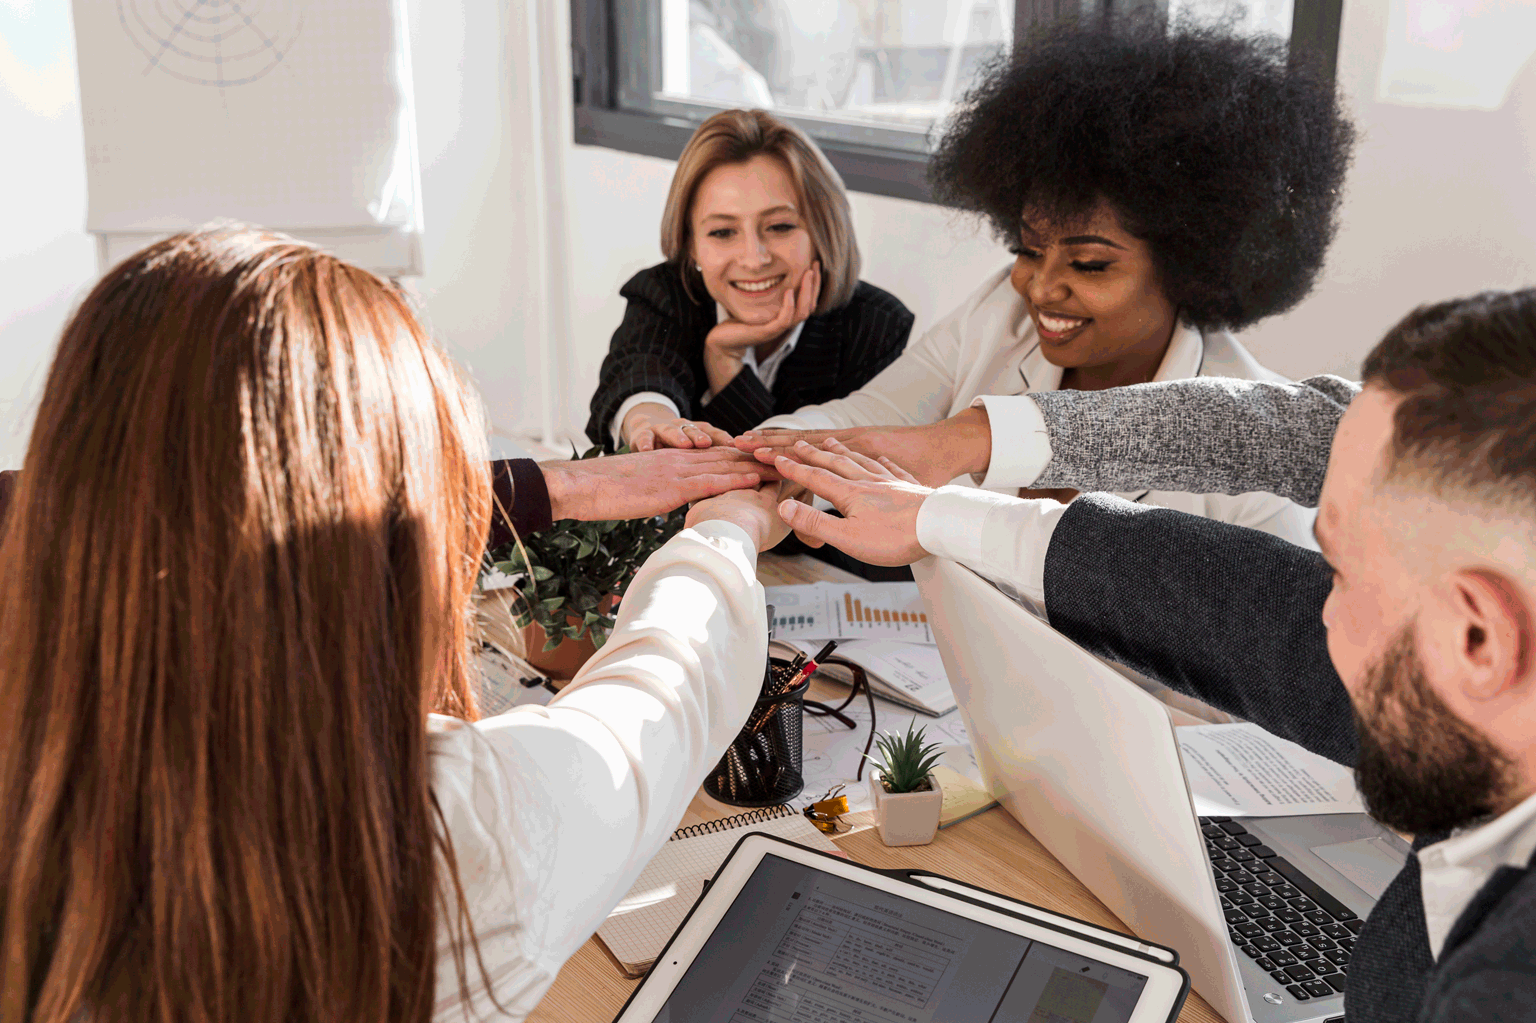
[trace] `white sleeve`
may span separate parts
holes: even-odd
[[[657,392],[643,392],[630,395],[619,407],[610,423],[610,432],[615,448],[623,446],[622,425],[627,414],[638,404],[653,403],[665,406],[671,410],[674,416],[681,416],[680,410],[670,398]]]
[[[1067,506],[1049,499],[1025,499],[951,484],[934,491],[921,505],[916,526],[918,543],[931,554],[954,560],[1044,606],[1044,560],[1054,530]]]
[[[1317,510],[1303,507],[1283,497],[1265,492],[1252,492],[1238,495],[1202,494],[1205,517],[1266,532],[1297,546],[1316,551],[1318,547],[1313,531]]]
[[[964,318],[969,309],[970,302],[923,335],[916,343],[908,346],[896,360],[852,395],[824,403],[804,406],[789,415],[773,416],[758,427],[808,430],[837,429],[865,426],[924,425],[947,418],[953,398]]]
[[[978,486],[988,489],[1030,487],[1051,461],[1052,451],[1049,435],[1043,415],[1037,404],[1026,394],[1015,396],[982,396],[973,400],[971,407],[982,406],[987,411],[991,441],[991,454],[988,469],[980,478],[973,476]]]
[[[647,560],[625,593],[611,638],[547,707],[524,706],[442,736],[445,754],[434,760],[434,788],[452,836],[478,931],[498,950],[514,943],[524,956],[554,971],[590,936],[675,828],[700,784],[739,730],[761,689],[767,641],[763,590],[754,577],[756,553],[743,529],[717,520],[682,532]]]

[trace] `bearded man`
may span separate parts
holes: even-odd
[[[1039,403],[1040,439],[1012,438],[1015,445],[1044,444],[1042,486],[1129,490],[1182,473],[1188,490],[1209,491],[1213,480],[1317,502],[1320,555],[1255,531],[1092,493],[1064,505],[953,486],[929,489],[895,466],[832,440],[764,451],[788,478],[836,505],[842,520],[790,501],[780,511],[798,533],[872,563],[908,563],[930,554],[953,558],[1043,606],[1052,626],[1083,646],[1354,768],[1368,808],[1379,821],[1416,835],[1415,852],[1381,898],[1355,944],[1345,995],[1349,1021],[1536,1019],[1536,546],[1536,289],[1482,295],[1421,308],[1396,325],[1365,360],[1363,389],[1332,378],[1288,386],[1200,380],[1062,397],[1072,414]],[[987,461],[938,425],[925,434],[898,431],[845,439],[864,445],[903,445],[936,471],[987,471]]]

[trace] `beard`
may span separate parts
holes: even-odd
[[[1386,826],[1414,834],[1452,830],[1493,815],[1508,790],[1513,773],[1513,764],[1480,732],[1455,715],[1430,687],[1415,649],[1413,626],[1407,625],[1395,636],[1379,660],[1367,669],[1366,684],[1354,711],[1360,751],[1355,771],[1357,784],[1369,813]]]

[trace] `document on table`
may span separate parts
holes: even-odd
[[[864,667],[876,695],[935,717],[946,714],[957,706],[941,657],[935,646],[898,640],[867,639],[846,641],[835,649],[835,657]],[[820,640],[784,640],[776,638],[770,645],[770,653],[776,656],[791,656],[798,651],[812,658],[823,644]],[[821,674],[844,684],[852,684],[853,673],[845,666],[833,663],[821,665]]]
[[[780,640],[805,640],[896,639],[929,644],[934,642],[927,620],[926,610],[915,583],[881,583],[847,584],[822,582],[814,584],[766,587],[766,602],[774,607],[774,637]]]
[[[1196,810],[1201,816],[1295,816],[1311,814],[1364,812],[1363,803],[1356,788],[1351,770],[1310,752],[1251,723],[1179,726],[1177,735]]]

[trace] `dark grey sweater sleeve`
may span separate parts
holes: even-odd
[[[1211,377],[1146,384],[1099,391],[1065,390],[1030,394],[1044,415],[1053,457],[1033,486],[1043,488],[1069,487],[1087,491],[1157,490],[1231,495],[1259,491],[1277,494],[1309,508],[1317,505],[1333,435],[1345,409],[1359,390],[1360,385],[1326,374],[1296,383],[1275,383]]]
[[[1348,766],[1356,762],[1357,744],[1350,699],[1329,658],[1321,612],[1331,586],[1331,571],[1320,555],[1261,532],[1171,510],[1136,504],[1105,494],[1087,494],[1071,503],[1056,526],[1044,560],[1045,607],[1051,625],[1085,648]]]

